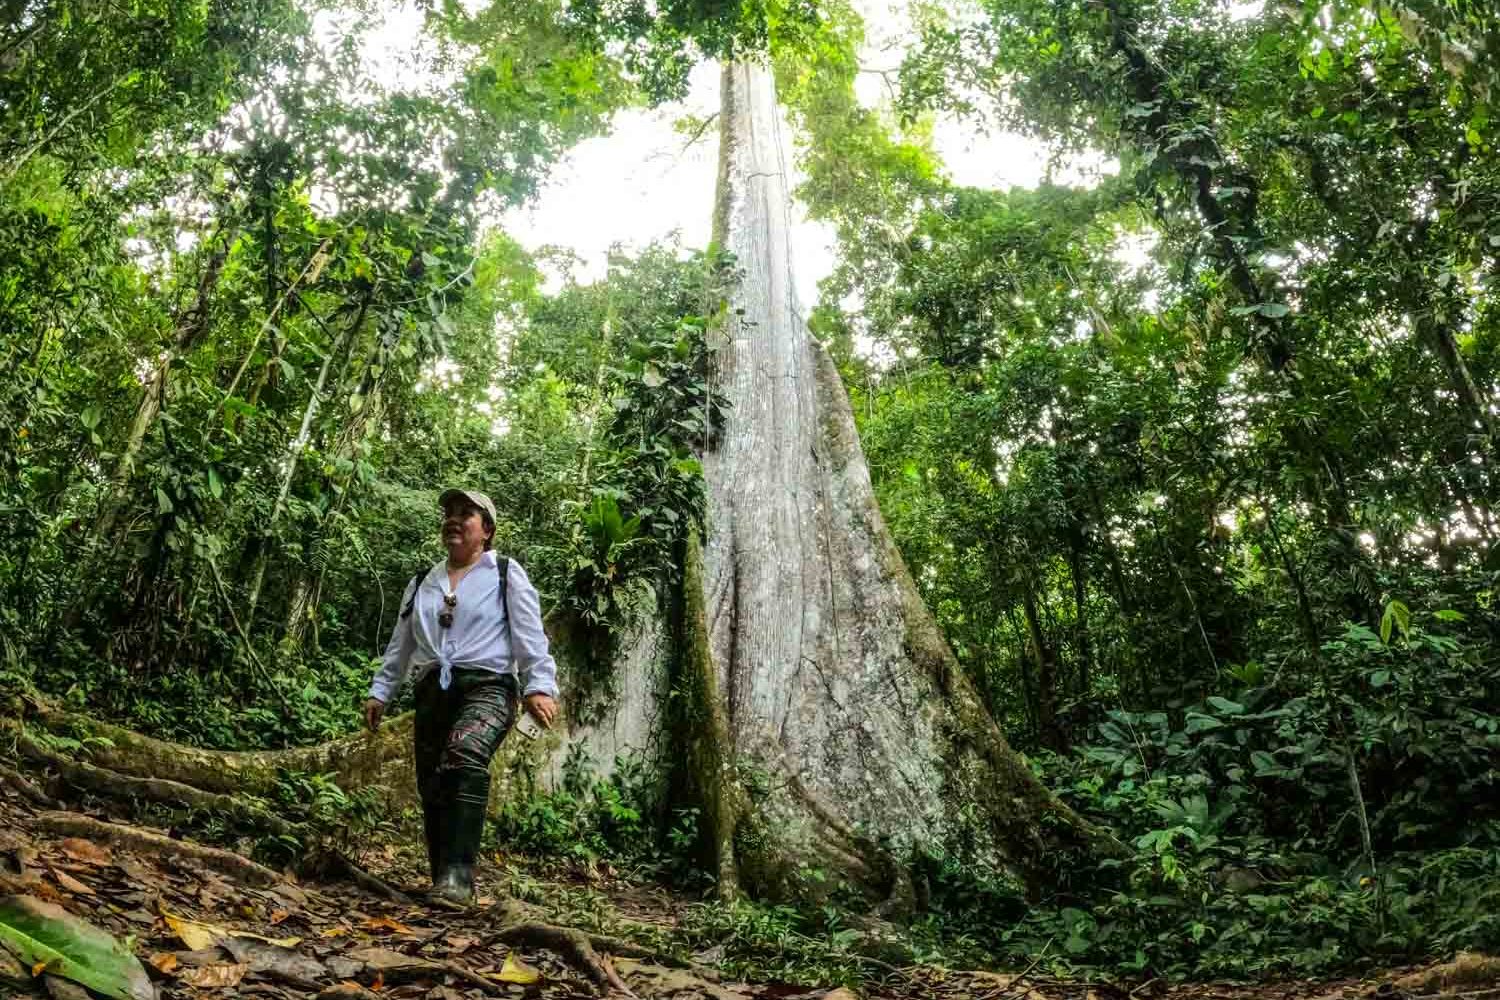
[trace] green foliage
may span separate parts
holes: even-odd
[[[493,828],[496,845],[502,849],[547,859],[588,863],[607,858],[622,866],[667,874],[680,867],[686,852],[663,849],[654,828],[663,806],[661,783],[650,763],[636,754],[617,757],[607,779],[593,775],[586,755],[577,750],[565,761],[562,784],[547,793],[533,788],[529,794],[505,800]],[[676,830],[665,842],[673,846],[681,836]]]
[[[1285,667],[1276,680],[1243,667],[1235,673],[1257,680],[1199,700],[1172,699],[1158,712],[1113,711],[1070,756],[1040,756],[1038,770],[1074,807],[1110,826],[1136,849],[1132,857],[1089,872],[1060,863],[1055,888],[1042,905],[1026,904],[1017,888],[984,883],[941,859],[927,865],[935,907],[916,932],[934,948],[1004,963],[1036,955],[1050,942],[1049,961],[1058,971],[1213,977],[1328,973],[1373,960],[1396,963],[1429,954],[1494,947],[1496,926],[1490,912],[1500,887],[1500,816],[1493,807],[1495,728],[1500,725],[1500,666],[1446,634],[1412,621],[1407,641],[1391,645],[1358,624],[1327,644],[1327,671],[1299,679]],[[1378,867],[1368,868],[1348,774],[1351,754],[1366,800]],[[1339,711],[1347,721],[1347,739],[1336,728]]]
[[[50,974],[85,985],[95,992],[116,1000],[148,1000],[155,995],[154,988],[143,967],[127,946],[105,931],[70,914],[59,906],[28,896],[0,896],[0,937],[9,952],[28,969],[45,968]]]

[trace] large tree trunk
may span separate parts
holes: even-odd
[[[1095,835],[1033,779],[1025,761],[1011,750],[952,655],[919,596],[878,511],[843,383],[824,348],[811,337],[795,301],[789,230],[788,165],[772,75],[762,67],[739,62],[723,72],[721,171],[714,229],[720,242],[734,254],[742,275],[717,355],[715,389],[729,404],[725,427],[704,463],[710,499],[704,562],[704,623],[735,769],[742,782],[754,786],[750,836],[718,836],[719,843],[733,842],[740,875],[750,889],[774,893],[790,888],[797,866],[822,867],[877,892],[901,889],[876,841],[898,855],[912,848],[969,850],[977,860],[1034,871],[1057,832],[1085,840]]]

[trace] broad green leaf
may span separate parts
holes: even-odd
[[[1229,700],[1219,696],[1210,696],[1205,700],[1220,712],[1226,715],[1242,715],[1246,710],[1244,705]]]
[[[1257,776],[1278,774],[1283,770],[1271,754],[1265,751],[1258,750],[1251,753],[1250,758]]]
[[[1224,723],[1214,717],[1200,713],[1188,712],[1186,718],[1185,733],[1190,735],[1225,727]]]
[[[0,937],[6,947],[25,965],[78,983],[104,996],[121,1000],[154,1000],[155,991],[142,965],[121,942],[105,931],[74,916],[56,905],[28,896],[0,897]]]

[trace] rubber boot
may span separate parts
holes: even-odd
[[[442,854],[442,875],[435,883],[435,892],[442,898],[454,903],[467,904],[473,900],[473,869],[483,831],[487,811],[489,776],[487,770],[473,774],[470,769],[459,769],[452,772],[454,793],[445,802],[444,824],[448,835]]]

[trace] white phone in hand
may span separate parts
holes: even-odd
[[[534,740],[543,732],[543,727],[530,712],[522,708],[520,718],[515,727],[518,733],[530,742]]]

